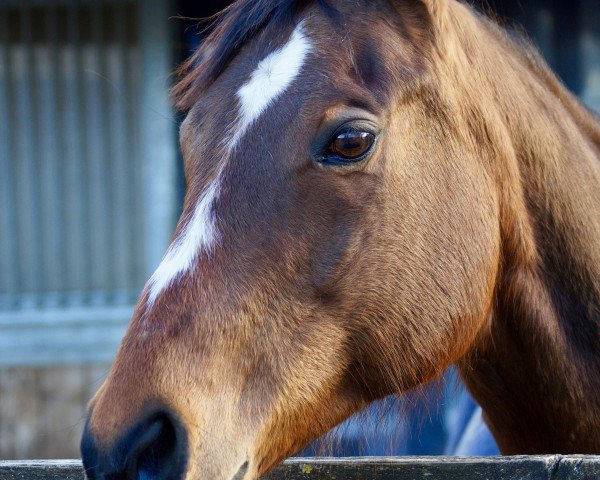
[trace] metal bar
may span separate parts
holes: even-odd
[[[62,146],[64,153],[64,178],[63,182],[64,188],[63,198],[65,203],[64,222],[65,241],[64,248],[67,253],[65,266],[66,288],[68,292],[67,303],[71,306],[81,305],[85,301],[83,292],[88,286],[89,264],[87,260],[89,252],[86,248],[88,227],[88,217],[85,212],[85,187],[86,171],[84,159],[85,143],[83,131],[87,128],[82,80],[83,67],[79,9],[73,0],[66,10],[67,35],[65,44],[61,46],[60,55],[62,78],[65,93],[64,100],[63,120],[64,128],[61,137]]]
[[[15,220],[16,210],[13,163],[11,154],[13,133],[11,126],[10,113],[12,109],[12,86],[10,80],[9,44],[7,11],[6,7],[0,7],[0,311],[14,308],[17,291],[16,232]]]
[[[128,131],[127,152],[129,161],[129,173],[131,181],[131,186],[128,190],[128,201],[135,213],[131,221],[131,234],[129,238],[128,249],[130,261],[132,290],[130,294],[130,302],[135,302],[139,293],[138,291],[147,279],[147,249],[144,242],[145,234],[145,191],[143,174],[144,162],[142,155],[141,143],[140,112],[141,96],[139,86],[143,83],[140,38],[140,22],[138,18],[138,6],[128,4],[124,6],[126,18],[127,52],[126,73],[127,123],[129,127]]]
[[[140,116],[141,132],[140,145],[142,158],[144,163],[143,174],[145,213],[144,237],[147,241],[146,256],[146,276],[150,275],[162,257],[171,237],[176,209],[176,145],[175,134],[176,124],[172,111],[169,95],[168,74],[172,65],[171,52],[169,38],[167,1],[162,0],[148,4],[141,1],[138,5],[138,17],[142,50],[142,72]]]
[[[7,312],[0,312],[0,331],[12,328],[36,328],[58,326],[83,325],[90,326],[101,326],[115,323],[120,324],[127,323],[133,312],[133,306],[119,306],[117,307],[84,307],[68,309],[60,308],[37,311],[33,314],[29,311]]]
[[[111,88],[109,97],[108,110],[110,121],[108,128],[109,139],[108,143],[111,147],[110,159],[111,165],[110,189],[111,207],[111,243],[112,247],[111,258],[112,264],[111,283],[115,288],[115,296],[114,301],[120,304],[130,303],[128,292],[131,287],[129,260],[128,256],[132,253],[128,251],[129,237],[132,219],[135,214],[128,199],[128,191],[131,187],[131,180],[128,165],[130,161],[127,154],[127,138],[130,127],[127,123],[126,72],[127,61],[126,57],[127,47],[126,22],[124,6],[113,6],[111,10],[111,20],[114,26],[114,34],[106,45],[107,53],[107,76],[110,81]]]
[[[105,120],[103,116],[104,111],[105,89],[103,49],[103,14],[102,7],[97,4],[88,9],[91,34],[90,41],[84,45],[83,58],[87,124],[85,133],[87,141],[86,159],[89,166],[87,200],[87,215],[89,219],[89,241],[91,292],[90,302],[96,305],[106,304],[106,291],[109,286],[108,270],[110,262],[108,251],[108,232],[109,228],[106,161],[107,157]]]
[[[36,109],[39,113],[39,169],[41,192],[41,200],[39,208],[42,236],[38,246],[42,253],[41,274],[43,289],[43,308],[56,307],[60,302],[59,292],[64,290],[62,276],[63,253],[62,230],[63,219],[60,195],[62,189],[60,173],[61,169],[58,136],[64,128],[58,115],[57,95],[58,85],[57,76],[58,56],[57,52],[58,34],[58,21],[56,9],[49,6],[43,10],[43,41],[34,45],[36,89],[39,100]]]
[[[33,72],[31,8],[24,5],[20,10],[19,19],[20,37],[11,50],[12,54],[11,62],[13,66],[12,79],[16,102],[15,117],[12,123],[15,129],[16,147],[12,153],[12,158],[16,167],[15,172],[15,180],[19,210],[16,233],[17,237],[17,256],[20,263],[18,271],[21,308],[35,308],[37,304],[37,297],[41,284],[39,272],[41,261],[39,244],[40,238],[40,230],[38,212],[39,203],[36,149],[38,140],[38,119],[32,105],[36,103],[37,96],[32,82]]]
[[[490,457],[425,457],[341,458],[295,458],[287,460],[262,477],[265,480],[328,480],[332,479],[355,480],[435,480],[470,479],[474,480],[495,479],[530,479],[585,480],[598,477],[600,473],[600,456],[573,456],[549,455],[544,456]],[[16,478],[24,480],[42,478],[49,480],[83,480],[83,469],[80,462],[75,460],[62,461],[0,461],[0,480],[12,480]]]

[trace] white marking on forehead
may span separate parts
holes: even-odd
[[[270,54],[260,62],[248,81],[238,90],[237,94],[240,104],[240,115],[235,126],[234,132],[228,143],[230,149],[234,148],[250,126],[256,121],[272,102],[278,98],[291,84],[298,75],[311,48],[311,44],[304,34],[303,21],[295,29],[287,43],[283,46]]]
[[[219,195],[222,173],[227,159],[248,129],[260,116],[274,100],[284,92],[298,75],[311,48],[310,43],[304,34],[302,22],[295,29],[287,43],[263,59],[251,75],[249,80],[237,91],[240,111],[239,116],[231,129],[230,138],[226,139],[224,157],[215,178],[202,195],[191,218],[178,237],[170,246],[161,263],[148,282],[148,295],[146,311],[150,310],[160,293],[182,274],[191,268],[196,257],[203,250],[209,252],[219,238],[213,208],[214,201]]]
[[[212,213],[212,205],[220,190],[220,171],[216,179],[212,182],[202,195],[195,209],[192,217],[176,239],[169,248],[162,261],[148,282],[150,286],[147,303],[147,309],[151,308],[161,291],[170,285],[176,277],[190,268],[199,251],[203,249],[209,251],[218,238],[218,233],[215,226],[215,219]]]

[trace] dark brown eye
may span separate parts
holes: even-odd
[[[371,148],[375,141],[375,135],[369,132],[352,130],[341,133],[330,143],[325,152],[325,157],[337,157],[346,160],[357,160],[362,158]]]

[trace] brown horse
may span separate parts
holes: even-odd
[[[89,479],[254,479],[373,400],[414,388],[456,363],[504,453],[600,453],[600,124],[559,82],[533,51],[456,0],[239,0],[219,18],[202,50],[184,68],[184,76],[175,90],[178,106],[190,112],[181,129],[187,187],[184,210],[169,251],[146,287],[106,382],[92,401],[81,447]]]

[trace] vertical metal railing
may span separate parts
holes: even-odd
[[[147,275],[160,259],[173,226],[176,152],[175,125],[168,103],[168,78],[171,68],[166,1],[144,2],[137,0],[8,0],[0,3],[0,366],[7,356],[20,355],[18,347],[31,348],[56,342],[56,348],[76,341],[76,335],[93,345],[104,342],[116,348],[116,338],[126,322]],[[95,342],[96,330],[80,330],[93,322],[112,329],[110,334]],[[51,327],[56,321],[64,327]]]
[[[10,124],[12,141],[9,161],[13,162],[15,177],[15,197],[11,205],[17,206],[19,210],[16,216],[17,254],[19,265],[15,274],[18,281],[21,308],[34,308],[36,304],[35,297],[42,290],[40,270],[41,260],[41,230],[38,218],[40,204],[39,191],[38,159],[36,154],[40,149],[35,145],[38,135],[39,119],[34,107],[40,99],[33,85],[33,49],[31,7],[24,5],[18,13],[12,12],[15,18],[8,27],[13,27],[19,40],[10,45],[9,85],[9,99],[13,98]]]
[[[85,196],[86,214],[89,224],[89,251],[94,252],[89,258],[89,301],[95,305],[101,305],[106,303],[107,286],[110,286],[109,273],[106,267],[110,262],[108,239],[108,182],[110,161],[106,138],[106,101],[107,93],[106,82],[102,76],[106,66],[105,57],[105,42],[103,25],[104,9],[96,4],[83,9],[83,19],[88,29],[83,46],[83,66],[84,96],[86,101],[85,122],[86,154],[89,170],[89,185]]]
[[[15,274],[17,268],[16,261],[16,237],[13,233],[15,229],[15,211],[13,203],[14,193],[14,182],[13,163],[9,162],[10,154],[10,111],[11,107],[9,103],[10,89],[9,66],[10,61],[8,43],[9,32],[8,27],[8,15],[0,15],[0,253],[0,309],[8,310],[13,307],[18,289]]]
[[[40,239],[45,246],[41,249],[40,279],[43,286],[42,299],[44,308],[54,308],[60,305],[60,292],[66,290],[61,272],[66,254],[63,248],[62,227],[64,223],[61,196],[63,189],[58,132],[64,131],[59,113],[59,85],[60,87],[58,64],[58,30],[59,20],[56,9],[48,9],[43,15],[39,15],[38,33],[45,41],[38,41],[34,47],[35,85],[38,101],[36,102],[38,123],[37,127],[38,139],[37,138],[39,167],[38,171],[40,192],[39,222],[42,234]]]
[[[0,7],[3,28],[0,61],[2,140],[0,163],[2,171],[2,273],[0,281],[3,308],[31,309],[78,305],[127,304],[142,284],[137,263],[144,260],[130,242],[140,211],[135,211],[135,197],[144,194],[131,188],[140,163],[133,155],[131,144],[138,121],[139,100],[130,80],[132,70],[142,68],[128,61],[139,46],[131,2],[96,2],[84,4],[72,1],[60,6],[48,2],[42,6],[23,3],[17,7]]]
[[[111,219],[112,226],[110,238],[112,247],[111,257],[114,265],[111,273],[115,296],[112,302],[125,303],[132,301],[128,296],[128,290],[134,278],[131,271],[130,252],[132,233],[132,220],[125,209],[119,208],[120,205],[129,205],[132,209],[131,182],[135,174],[135,169],[132,161],[134,157],[129,148],[131,140],[122,134],[128,126],[127,112],[131,107],[131,95],[126,94],[131,90],[127,85],[129,65],[126,50],[118,47],[128,43],[127,29],[132,20],[125,8],[113,8],[111,12],[114,39],[107,47],[107,77],[111,79],[110,87],[112,91],[108,108],[108,145],[110,146],[111,174],[112,180],[109,195],[113,205]]]

